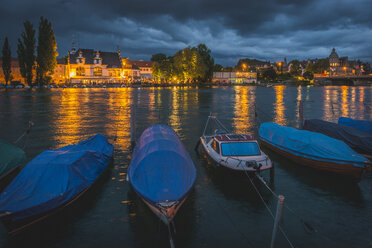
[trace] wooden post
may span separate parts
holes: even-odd
[[[299,128],[302,129],[303,127],[303,100],[300,100],[299,107]]]

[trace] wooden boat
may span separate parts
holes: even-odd
[[[372,121],[362,120],[353,119],[344,117],[340,117],[338,120],[338,124],[341,125],[352,127],[365,132],[372,133]]]
[[[366,157],[372,156],[372,133],[362,131],[350,126],[347,126],[325,121],[317,119],[312,119],[304,121],[303,129],[313,132],[321,133],[332,138],[340,140],[344,142],[354,150]]]
[[[108,165],[113,155],[113,147],[103,135],[98,134],[76,145],[70,145],[54,150],[48,150],[43,152],[28,163],[0,195],[0,218],[8,229],[11,234],[22,230],[29,226],[42,220],[64,207],[72,203],[85,193],[96,181]]]
[[[0,141],[0,187],[5,186],[6,182],[8,181],[10,177],[14,176],[14,174],[20,170],[21,163],[26,161],[26,156],[23,150],[18,147],[1,140]]]
[[[362,178],[369,166],[369,161],[364,157],[353,150],[342,141],[334,139],[322,134],[303,130],[298,130],[294,128],[281,126],[275,123],[264,123],[260,126],[259,133],[259,138],[263,145],[297,163],[321,170],[349,177],[358,180]]]
[[[163,222],[169,226],[179,209],[185,201],[193,186],[196,178],[196,169],[190,157],[182,143],[173,129],[164,125],[158,124],[150,127],[144,131],[136,144],[133,154],[131,162],[128,168],[128,179],[134,190],[137,194],[144,202]]]
[[[270,159],[261,149],[256,139],[250,134],[242,134],[232,133],[222,125],[222,123],[214,116],[209,116],[207,122],[203,135],[200,137],[200,141],[206,153],[218,164],[230,169],[239,171],[258,172],[264,170],[272,169],[272,163]],[[217,129],[210,134],[206,134],[210,121],[214,121],[218,125],[219,129]]]

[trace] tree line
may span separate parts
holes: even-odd
[[[36,32],[32,23],[28,21],[24,21],[24,30],[18,39],[17,48],[17,54],[20,68],[20,72],[28,86],[32,86],[34,83],[39,85],[39,86],[50,83],[52,75],[57,64],[57,43],[51,22],[42,16],[40,19],[38,33],[38,42],[36,46]],[[12,80],[11,69],[11,50],[7,36],[4,41],[2,52],[2,66],[6,83]]]
[[[156,63],[153,64],[152,72],[155,79],[159,82],[181,82],[185,83],[200,82],[205,82],[211,80],[213,75],[214,65],[214,60],[211,55],[211,50],[204,44],[200,44],[195,47],[187,47],[177,52],[172,56],[167,57],[166,55],[162,53],[154,54],[150,60]]]

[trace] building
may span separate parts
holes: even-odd
[[[68,54],[68,60],[66,66],[67,73],[68,77],[68,82],[73,83],[95,84],[106,83],[122,83],[126,78],[123,74],[123,69],[122,60],[119,52],[107,52],[95,51],[92,49],[80,49],[76,51],[76,53],[74,49]]]
[[[214,83],[233,83],[231,84],[240,83],[256,83],[257,81],[257,73],[255,72],[243,72],[239,71],[241,72],[213,72],[213,76],[212,81]]]
[[[149,61],[130,61],[131,63],[139,68],[140,72],[141,78],[146,80],[146,79],[148,80],[153,78],[152,73],[152,67],[154,63],[155,62]]]
[[[334,47],[329,57],[329,63],[330,67],[329,74],[331,76],[346,76],[355,75],[360,73],[360,65],[361,63],[357,61],[350,61],[347,56],[345,57],[339,57],[335,49]]]
[[[57,58],[57,64],[53,74],[52,75],[52,81],[53,83],[62,84],[68,83],[67,79],[68,79],[67,60],[64,58]]]
[[[11,78],[9,82],[7,83],[9,84],[12,82],[19,82],[23,84],[25,84],[25,81],[21,74],[18,59],[14,58],[12,58],[11,61]],[[5,84],[5,80],[2,67],[2,58],[0,58],[0,84]]]

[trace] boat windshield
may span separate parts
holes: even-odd
[[[257,143],[255,142],[239,142],[235,143],[223,143],[221,144],[222,154],[224,156],[254,156],[261,155],[261,153]]]

